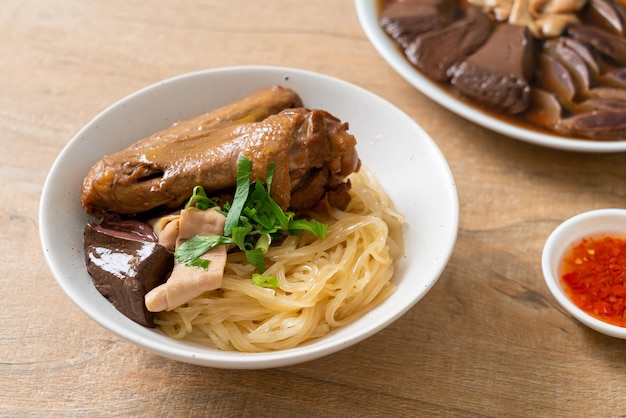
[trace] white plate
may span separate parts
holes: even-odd
[[[445,159],[436,145],[414,121],[389,103],[369,92],[346,82],[322,75],[295,69],[268,67],[235,67],[195,72],[163,81],[136,92],[109,107],[79,131],[59,155],[50,172],[44,187],[40,207],[40,234],[45,257],[57,282],[78,307],[99,324],[124,339],[171,359],[213,367],[250,369],[283,366],[317,358],[347,347],[377,332],[401,316],[423,297],[437,280],[446,265],[455,244],[458,224],[458,199],[453,177]],[[353,324],[337,330],[317,341],[293,349],[255,354],[220,351],[172,339],[156,330],[142,327],[121,314],[97,292],[84,265],[82,231],[88,219],[80,204],[81,183],[89,168],[105,154],[114,152],[181,119],[185,119],[233,101],[255,90],[276,85],[284,85],[298,92],[307,107],[325,109],[350,124],[350,132],[357,137],[357,148],[362,160],[375,174],[408,222],[405,238],[406,255],[399,261],[395,280],[399,289],[385,303]]]
[[[526,129],[506,122],[491,116],[474,107],[468,105],[449,94],[436,84],[432,82],[412,66],[395,43],[384,31],[379,25],[378,8],[379,0],[355,0],[355,6],[358,18],[366,35],[375,48],[390,65],[397,72],[408,82],[432,100],[458,115],[484,127],[516,139],[543,146],[572,151],[605,153],[626,151],[626,140],[620,141],[596,141],[581,139],[566,138],[561,136],[540,133],[531,129]]]

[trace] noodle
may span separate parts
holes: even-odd
[[[312,212],[310,216],[328,225],[326,239],[317,239],[310,232],[288,237],[279,245],[272,246],[266,255],[267,269],[264,274],[278,278],[280,288],[272,289],[253,285],[251,278],[255,268],[247,263],[242,253],[229,253],[222,288],[207,292],[173,311],[159,313],[155,322],[164,333],[171,337],[194,342],[219,349],[255,352],[292,348],[306,341],[321,337],[335,328],[349,324],[380,304],[396,290],[391,280],[394,270],[394,262],[403,252],[402,228],[404,221],[369,171],[363,166],[360,171],[350,176],[352,201],[345,212],[329,207],[324,211]]]

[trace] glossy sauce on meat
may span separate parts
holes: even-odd
[[[149,327],[154,327],[154,314],[146,309],[144,302],[144,295],[166,280],[172,268],[174,261],[173,255],[159,244],[156,236],[148,225],[137,221],[104,220],[100,225],[90,221],[84,228],[84,237],[85,263],[97,290],[113,304],[118,311],[139,324]]]
[[[512,10],[498,10],[497,5],[509,5],[513,2],[487,2],[480,0],[385,0],[379,2],[379,23],[414,67],[448,93],[490,115],[522,127],[567,137],[606,140],[626,139],[626,5],[616,0],[572,0],[568,2],[537,1],[515,2]],[[426,17],[436,24],[429,27],[422,22]]]

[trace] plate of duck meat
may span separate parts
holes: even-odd
[[[543,146],[579,152],[626,152],[626,2],[618,0],[356,0],[355,5],[358,17],[367,36],[379,53],[402,77],[428,97],[455,113],[477,124],[510,137]]]

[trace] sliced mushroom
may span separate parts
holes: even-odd
[[[601,27],[617,35],[624,36],[625,32],[625,27],[626,7],[609,0],[589,0],[588,6],[585,8],[584,15],[585,21],[591,25]]]
[[[508,21],[512,8],[513,8],[514,0],[468,0],[468,3],[472,4],[478,7],[481,7],[484,12],[492,16],[496,21],[500,22],[504,22]]]
[[[568,34],[582,42],[591,46],[601,53],[612,59],[616,62],[622,65],[626,65],[626,39],[589,25],[574,25],[567,28]]]
[[[561,103],[569,103],[573,102],[576,91],[573,79],[566,67],[558,60],[544,52],[540,52],[538,56],[534,79],[537,86],[555,95]]]
[[[561,14],[576,13],[584,7],[588,0],[524,0],[526,1],[531,12],[536,15],[542,14],[546,15],[551,14]]]
[[[568,37],[561,37],[561,41],[565,44],[564,45],[573,50],[584,60],[588,67],[594,77],[598,77],[600,73],[600,66],[597,59],[594,55],[592,51],[588,46],[582,43],[575,39]]]
[[[539,38],[541,35],[541,28],[537,24],[529,9],[528,0],[515,0],[513,5],[511,11],[508,21],[509,24],[524,26],[530,31],[534,38]]]
[[[584,113],[602,110],[619,109],[626,109],[626,101],[622,101],[618,100],[601,98],[591,98],[576,104],[575,105],[575,113]]]
[[[558,60],[566,67],[572,77],[576,90],[576,97],[585,97],[594,80],[592,75],[584,59],[573,49],[568,47],[560,38],[556,39],[547,41],[544,45],[544,51]]]
[[[589,139],[623,140],[626,136],[626,109],[604,109],[600,110],[584,113],[562,120],[556,125],[556,130],[561,133],[570,136],[591,138]]]
[[[562,108],[556,97],[551,93],[539,88],[531,88],[531,102],[529,109],[524,113],[524,117],[531,122],[539,126],[541,126],[551,130],[561,119]]]
[[[612,87],[622,89],[626,89],[626,67],[622,67],[608,72],[603,75],[601,79],[603,84]]]
[[[539,29],[541,38],[550,38],[558,36],[565,32],[567,27],[572,24],[578,24],[580,22],[576,14],[570,13],[565,14],[556,14],[541,16],[535,19],[535,23]]]
[[[597,87],[589,90],[589,97],[602,99],[613,100],[626,101],[626,90],[616,88],[604,87]]]

